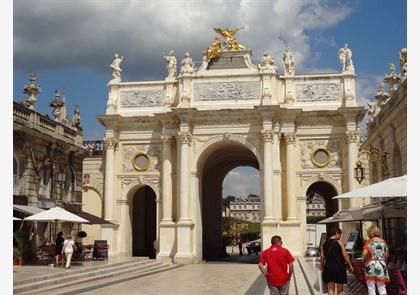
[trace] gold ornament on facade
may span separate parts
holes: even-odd
[[[321,168],[326,166],[330,163],[331,159],[331,155],[330,151],[326,148],[322,146],[319,146],[314,149],[311,154],[311,160],[314,165]]]
[[[214,31],[222,36],[222,41],[217,35],[215,38],[212,45],[207,48],[206,51],[207,60],[209,61],[214,58],[220,57],[222,51],[238,51],[245,50],[244,46],[238,43],[238,41],[233,37],[239,30],[244,28],[244,27],[236,29],[232,29],[228,27],[227,29],[219,28],[214,28]]]
[[[381,165],[382,176],[385,178],[388,178],[390,174],[389,171],[388,163],[387,158],[388,153],[386,152],[381,151],[377,148],[375,147],[371,147],[369,151],[361,149],[359,149],[358,158],[359,159],[360,159],[362,155],[366,155],[368,160],[373,164],[380,163]]]
[[[132,164],[135,170],[140,171],[146,171],[150,166],[151,161],[150,156],[146,153],[142,151],[135,153],[134,156],[132,158]]]

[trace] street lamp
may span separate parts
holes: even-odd
[[[354,177],[358,182],[360,185],[361,183],[365,177],[364,174],[364,169],[360,160],[358,160],[356,164],[357,165],[355,169],[354,167]]]
[[[60,187],[62,187],[65,181],[66,177],[65,172],[61,169],[59,169],[57,173],[57,176],[56,181]]]

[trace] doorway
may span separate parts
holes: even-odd
[[[137,191],[133,197],[132,212],[133,216],[132,217],[133,222],[132,229],[132,235],[133,239],[132,250],[133,256],[146,256],[152,259],[155,259],[154,243],[156,239],[156,194],[150,187],[144,186]]]

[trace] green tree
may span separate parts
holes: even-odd
[[[253,194],[249,194],[248,197],[249,199],[249,197],[254,198],[259,198],[259,195]]]
[[[224,198],[222,198],[222,205],[228,207],[229,207],[230,203],[231,202],[235,200],[235,197],[230,195],[231,196],[228,196]]]
[[[307,224],[315,224],[320,221],[326,218],[325,216],[307,216]]]

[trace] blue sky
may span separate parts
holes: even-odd
[[[275,0],[269,1],[186,1],[122,1],[14,0],[11,4],[13,12],[12,52],[13,56],[12,95],[14,101],[27,98],[21,89],[28,83],[30,74],[36,74],[36,84],[42,86],[42,92],[37,95],[36,110],[53,118],[49,104],[54,98],[54,91],[65,92],[68,116],[72,116],[74,105],[79,105],[85,140],[103,140],[104,128],[96,121],[96,116],[105,114],[108,91],[107,84],[112,78],[110,66],[116,52],[124,58],[122,64],[122,81],[164,80],[166,76],[165,61],[161,55],[173,49],[178,61],[178,72],[183,55],[188,51],[198,67],[202,61],[202,51],[210,45],[216,35],[213,27],[245,27],[235,35],[239,43],[252,50],[254,64],[259,64],[264,49],[275,57],[279,72],[283,73],[281,58],[286,43],[295,55],[296,74],[317,73],[336,73],[340,71],[337,51],[347,42],[351,48],[357,77],[357,102],[366,107],[384,74],[389,72],[389,63],[395,63],[399,72],[398,51],[407,46],[407,0],[367,0],[335,1],[319,0],[297,1]],[[237,189],[227,185],[223,195],[258,193],[258,178],[253,183],[241,176],[254,177],[258,172],[253,169],[238,169],[227,176],[225,183],[235,182]],[[363,122],[362,131],[366,128]]]

